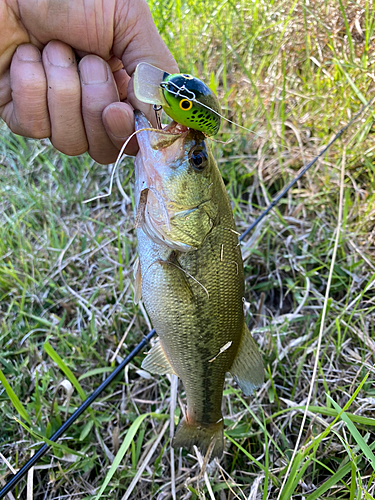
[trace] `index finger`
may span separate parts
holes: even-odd
[[[113,47],[115,55],[121,59],[128,74],[132,76],[137,65],[141,62],[146,62],[158,67],[170,73],[177,73],[179,70],[178,66],[171,53],[163,41],[157,30],[147,3],[143,0],[139,0],[135,2],[127,2],[126,22],[123,22],[124,11],[115,11],[115,28],[114,43]],[[129,103],[135,108],[144,112],[151,122],[155,119],[150,105],[140,102],[135,96],[132,81],[129,84],[127,96]]]

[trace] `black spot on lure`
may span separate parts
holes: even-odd
[[[218,132],[221,122],[221,108],[218,100],[215,94],[199,79],[189,74],[170,74],[159,69],[147,63],[140,63],[136,69],[134,77],[134,83],[135,95],[140,101],[161,106],[167,115],[171,117],[175,122],[195,130],[203,132],[207,136],[213,136]]]

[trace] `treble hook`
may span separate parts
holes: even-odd
[[[153,107],[155,114],[157,124],[157,128],[162,129],[161,120],[160,115],[161,117],[161,113],[162,107],[161,105],[155,105],[154,103]]]

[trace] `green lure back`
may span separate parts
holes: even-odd
[[[188,74],[170,74],[159,69],[147,63],[140,63],[136,69],[134,77],[134,86],[136,97],[143,102],[152,104],[161,105],[166,114],[178,123],[193,129],[201,131],[208,136],[214,135],[218,132],[221,122],[221,110],[219,102],[215,95],[201,80]]]
[[[177,122],[190,128],[204,132],[208,136],[214,135],[218,132],[221,121],[220,112],[221,114],[220,106],[217,98],[213,93],[202,81],[197,78],[187,74],[171,74],[160,84],[164,98],[167,103],[163,108],[168,115]]]

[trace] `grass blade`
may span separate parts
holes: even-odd
[[[17,396],[11,387],[1,369],[0,370],[0,381],[4,387],[6,392],[14,407],[18,413],[24,420],[30,424],[31,424],[31,420],[26,410]]]
[[[306,497],[306,500],[317,500],[321,498],[323,494],[331,488],[335,486],[338,482],[350,472],[352,467],[352,462],[350,462],[341,468],[326,481],[310,495]]]
[[[80,396],[83,401],[86,399],[86,395],[84,391],[78,381],[78,380],[70,369],[49,343],[47,340],[44,345],[44,348],[46,352],[50,357],[58,366],[60,369],[66,376],[71,383],[76,389]]]
[[[137,417],[128,430],[125,436],[125,438],[110,468],[107,474],[99,491],[94,500],[99,500],[119,466],[122,460],[139,428],[142,423],[147,417],[160,418],[161,414],[146,413]]]
[[[75,455],[84,458],[85,454],[81,452],[72,449],[61,443],[49,440],[47,437],[35,431],[28,426],[17,418],[14,419],[32,436],[39,441],[42,441],[49,446],[56,449],[61,451],[68,455]]]
[[[356,427],[345,412],[341,408],[328,394],[327,396],[334,406],[338,413],[340,413],[340,417],[345,423],[352,436],[370,463],[375,472],[375,457],[373,453],[370,448],[364,440]]]

